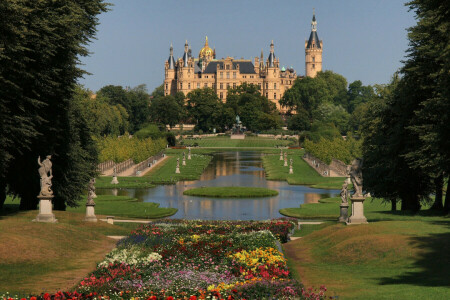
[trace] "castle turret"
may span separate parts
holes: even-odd
[[[188,66],[189,55],[188,51],[189,53],[189,48],[187,40],[186,39],[185,46],[185,50],[183,56],[183,66],[186,67]]]
[[[167,95],[174,94],[176,91],[176,85],[175,81],[176,77],[176,64],[175,60],[173,56],[173,47],[171,42],[170,49],[170,54],[168,59],[165,63],[165,69],[164,90],[164,94]]]
[[[317,22],[315,16],[315,12],[313,12],[313,16],[311,24],[311,33],[309,39],[305,41],[305,75],[309,77],[315,77],[319,71],[322,71],[322,60],[323,42],[318,38],[317,29]]]
[[[273,41],[272,39],[270,46],[270,53],[268,59],[268,66],[270,67],[274,67],[275,60],[274,47]]]
[[[172,69],[171,70],[175,69],[175,61],[173,55],[173,47],[171,42],[170,51],[170,55],[168,59],[168,69]]]

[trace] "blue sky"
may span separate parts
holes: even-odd
[[[276,56],[280,59],[280,66],[294,67],[298,75],[304,75],[304,41],[310,36],[312,11],[315,7],[319,37],[323,42],[323,69],[333,71],[346,77],[349,83],[359,79],[365,84],[387,83],[394,72],[400,67],[408,45],[406,29],[415,24],[414,13],[404,6],[404,1],[390,0],[318,0],[314,1],[298,0],[259,1],[249,0],[192,0],[188,1],[162,0],[107,0],[113,4],[110,11],[101,15],[99,21],[97,39],[88,45],[91,55],[81,59],[84,69],[91,73],[79,82],[94,91],[110,84],[135,87],[140,84],[146,84],[149,92],[162,83],[164,78],[164,61],[168,59],[170,43],[173,42],[175,58],[182,56],[186,38],[191,47],[193,54],[197,56],[204,43],[205,35],[208,36],[210,47],[215,46],[217,58],[229,56],[248,59],[259,56],[262,48],[266,59],[270,48],[270,41],[274,40]]]

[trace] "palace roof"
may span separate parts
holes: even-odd
[[[247,60],[240,60],[238,61],[234,61],[232,62],[233,66],[233,70],[235,70],[238,68],[235,66],[239,65],[239,70],[241,74],[256,74],[253,63],[251,61]],[[208,74],[215,74],[217,70],[217,65],[220,65],[219,69],[223,69],[223,61],[219,60],[220,61],[212,61],[208,64],[203,73]],[[233,71],[231,70],[226,70],[229,71]]]

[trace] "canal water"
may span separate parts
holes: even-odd
[[[266,180],[261,158],[263,153],[252,151],[228,151],[214,153],[212,161],[205,170],[200,179],[195,181],[183,181],[173,185],[163,185],[148,189],[97,190],[99,194],[114,194],[135,197],[142,201],[159,203],[161,207],[170,207],[177,208],[178,212],[170,218],[216,220],[262,220],[282,217],[278,210],[282,208],[298,207],[304,203],[313,203],[322,198],[337,196],[340,190],[332,190],[316,189],[305,186],[291,185],[284,181],[272,181]],[[196,187],[212,187],[214,186],[237,186],[262,187],[277,190],[280,195],[270,197],[241,199],[237,198],[215,198],[187,196],[183,195],[183,191]]]

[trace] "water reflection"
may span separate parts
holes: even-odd
[[[110,190],[97,190],[99,194],[110,194],[125,195],[137,198],[142,201],[159,203],[161,207],[175,207],[179,211],[171,218],[200,219],[228,219],[257,220],[281,217],[278,210],[282,208],[297,207],[303,203],[317,203],[320,198],[338,195],[338,190],[329,190],[315,189],[304,186],[289,185],[283,181],[267,181],[262,164],[261,153],[248,151],[225,152],[215,153],[210,164],[205,170],[200,180],[179,182],[174,185],[164,185],[149,189],[128,189]],[[187,196],[182,195],[184,190],[203,186],[244,186],[263,187],[278,190],[279,196],[250,199],[223,199]]]

